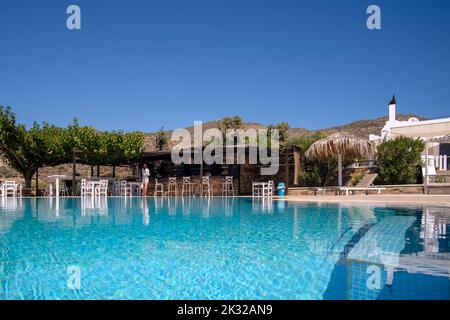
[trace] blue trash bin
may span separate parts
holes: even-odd
[[[278,194],[280,197],[284,197],[285,195],[285,186],[284,182],[279,182],[277,187],[278,193]]]

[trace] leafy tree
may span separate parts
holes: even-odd
[[[240,116],[236,115],[237,116],[228,117],[224,117],[221,121],[221,130],[225,135],[226,130],[229,129],[240,129],[243,127],[244,123],[243,119]]]
[[[94,166],[106,164],[105,152],[105,146],[102,150],[102,142],[100,139],[100,133],[92,127],[86,126],[79,126],[78,120],[74,117],[73,123],[67,128],[70,145],[74,148],[81,151],[80,157],[82,162],[89,165]]]
[[[15,114],[11,112],[9,107],[4,108],[0,106],[0,149],[1,155],[5,158],[9,165],[23,175],[26,183],[26,187],[31,187],[31,180],[39,164],[39,160],[32,154],[28,144],[31,140],[27,136],[25,127],[22,125],[17,125]]]
[[[103,164],[107,164],[112,165],[113,169],[113,177],[115,177],[115,172],[116,166],[122,162],[124,158],[124,150],[123,145],[124,141],[124,136],[123,132],[119,131],[115,131],[111,132],[104,132],[99,135],[100,143],[100,153],[103,157]]]
[[[144,150],[144,136],[142,132],[135,131],[137,132],[131,132],[124,135],[123,140],[123,152],[124,158],[130,161],[136,160],[142,153]]]
[[[122,131],[105,132],[101,133],[89,126],[79,126],[77,118],[73,122],[68,128],[68,135],[72,146],[81,151],[82,162],[89,165],[117,165],[126,161],[136,160],[142,153],[144,149],[144,135],[140,132],[132,132],[124,134]]]
[[[31,188],[32,177],[39,167],[58,165],[71,162],[74,148],[81,151],[81,162],[92,166],[101,165],[116,165],[125,161],[132,161],[141,155],[144,147],[144,135],[139,132],[124,133],[119,131],[100,133],[92,127],[80,126],[76,117],[67,128],[56,127],[45,122],[41,125],[36,123],[28,130],[22,125],[16,123],[16,117],[9,107],[0,107],[0,155],[4,157],[9,164],[24,177],[26,188]]]
[[[67,136],[65,130],[45,123],[41,126],[36,123],[28,132],[22,124],[16,124],[16,118],[14,113],[12,113],[9,107],[4,108],[0,106],[0,152],[9,164],[23,176],[26,188],[31,188],[31,184],[32,178],[38,168],[42,166],[53,166],[61,163],[66,160],[66,152],[70,147],[67,141]]]
[[[411,184],[420,183],[422,174],[421,172],[422,164],[421,155],[424,150],[424,144],[420,140],[406,137],[399,137],[397,138],[383,143],[378,146],[377,164],[379,177],[378,178],[377,183],[390,185],[393,184]]]
[[[115,166],[121,163],[125,157],[124,152],[124,135],[122,131],[113,131],[111,132],[104,132],[99,135],[100,141],[100,154],[104,156],[103,163]]]
[[[115,167],[120,164],[126,161],[131,161],[140,156],[143,151],[144,143],[144,137],[142,133],[138,132],[133,132],[125,134],[121,131],[114,131],[110,132],[104,132],[99,135],[100,143],[99,154],[103,157],[102,164],[113,166],[113,175],[115,178]]]
[[[315,132],[317,133],[309,134],[305,134],[300,136],[290,137],[287,142],[288,147],[289,146],[296,146],[300,151],[302,155],[303,156],[313,143],[317,141],[326,137],[326,135],[320,132]]]
[[[270,130],[271,130],[275,129],[279,131],[279,139],[280,147],[284,147],[289,137],[288,131],[289,127],[289,123],[284,121],[275,125],[269,125],[268,128],[269,131],[268,136],[269,142],[270,140]]]
[[[162,151],[166,149],[167,145],[168,139],[165,132],[163,126],[156,134],[156,139],[155,137],[156,143],[156,145],[159,151]]]
[[[72,147],[68,138],[67,130],[62,128],[51,125],[45,122],[41,125],[35,122],[32,128],[25,133],[29,141],[30,149],[44,166],[54,166],[70,161]]]
[[[234,144],[238,144],[238,139],[236,135],[227,136],[227,131],[230,130],[235,130],[242,129],[244,125],[244,121],[243,120],[240,116],[236,115],[237,116],[228,117],[224,117],[220,122],[219,126],[221,133],[222,131],[224,145],[228,144],[227,139],[229,139],[230,138],[234,140],[230,141]]]

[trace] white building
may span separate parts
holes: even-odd
[[[387,141],[399,136],[404,136],[424,139],[445,136],[450,134],[450,118],[446,118],[421,121],[416,118],[411,118],[406,121],[401,121],[396,119],[396,101],[394,96],[389,104],[389,118],[381,132],[381,136],[370,135],[370,140],[376,140]]]
[[[425,142],[427,146],[423,156],[424,160],[428,152],[428,175],[436,175],[436,171],[443,170],[447,170],[449,166],[448,161],[450,157],[450,118],[446,118],[422,121],[416,118],[411,118],[406,121],[401,121],[396,119],[396,101],[394,96],[389,104],[389,118],[385,125],[381,131],[381,135],[370,134],[369,140],[379,142],[387,141],[402,136],[414,138],[418,138]]]

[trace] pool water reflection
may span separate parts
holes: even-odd
[[[435,207],[386,207],[378,205],[353,205],[309,204],[246,198],[100,198],[0,199],[0,299],[450,299],[450,209]],[[79,289],[71,286],[74,267],[79,269]]]

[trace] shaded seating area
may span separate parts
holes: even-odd
[[[234,163],[218,164],[195,163],[176,165],[172,162],[170,151],[144,152],[136,163],[138,173],[145,163],[150,171],[150,180],[148,194],[156,196],[218,196],[229,197],[241,195],[254,195],[253,183],[261,184],[259,195],[269,197],[274,195],[275,183],[282,182],[286,185],[286,189],[297,184],[300,168],[298,149],[294,147],[285,149],[286,153],[279,156],[279,170],[274,176],[261,176],[261,169],[269,165],[253,164],[249,162],[249,149],[245,146],[245,163],[238,163],[237,149],[242,147],[236,145],[234,149]],[[189,156],[194,160],[199,150],[192,148]],[[230,153],[228,148],[224,148],[223,159],[227,159]]]
[[[73,175],[52,175],[43,179],[47,182],[45,190],[40,189],[39,194],[49,197],[71,196],[90,197],[118,196],[122,197],[143,196],[143,184],[141,174],[145,164],[150,174],[146,195],[151,195],[159,197],[168,196],[219,196],[230,197],[240,195],[253,195],[252,182],[258,183],[263,182],[259,195],[269,197],[274,195],[274,183],[283,182],[287,185],[294,185],[298,175],[298,166],[290,161],[294,158],[291,153],[284,159],[281,155],[279,171],[273,176],[267,176],[261,175],[261,170],[271,164],[264,165],[249,163],[248,148],[245,148],[245,161],[238,163],[237,150],[236,146],[234,162],[223,164],[190,163],[177,165],[173,163],[171,152],[145,152],[132,161],[127,160],[114,166],[127,167],[130,173],[126,180],[113,177],[101,177],[97,165],[97,177],[93,176],[93,166],[91,166],[91,175],[86,177],[86,169],[82,177],[77,172],[77,163],[87,165],[79,153],[74,152],[73,159]],[[229,149],[225,149],[223,159],[229,156]],[[191,154],[193,160],[197,151],[192,149]],[[38,181],[36,176],[36,189],[38,189]],[[295,166],[295,170],[289,169]]]
[[[241,166],[236,164],[226,165],[187,164],[177,165],[173,164],[171,157],[171,152],[148,152],[143,154],[138,163],[139,171],[145,163],[150,170],[151,176],[148,193],[158,197],[167,196],[228,196],[234,196],[240,193],[240,176]]]
[[[15,181],[6,181],[0,183],[0,190],[1,196],[2,198],[13,197],[22,197],[22,184]]]
[[[75,179],[76,183],[75,190],[75,196],[87,197],[126,196],[141,196],[142,194],[141,182],[129,181],[112,178],[82,177],[77,176]],[[51,197],[70,196],[71,194],[70,190],[74,189],[73,182],[73,177],[62,175],[55,175],[47,177],[49,183],[44,192],[44,196]]]

